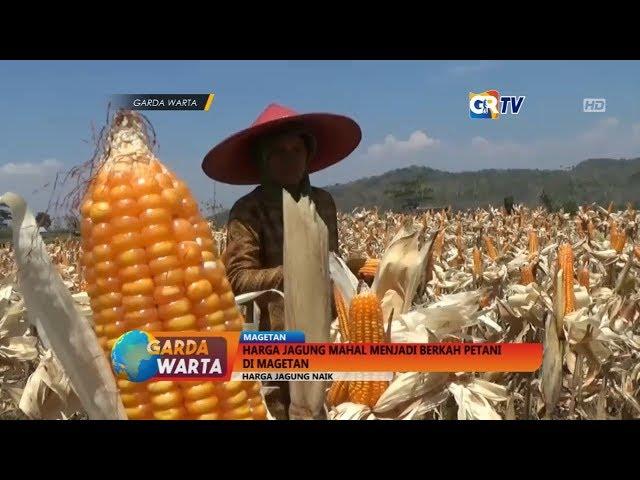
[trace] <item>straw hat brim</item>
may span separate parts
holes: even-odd
[[[354,151],[361,141],[362,133],[358,124],[351,118],[340,115],[328,113],[307,113],[279,118],[250,127],[230,136],[211,149],[203,159],[202,168],[206,175],[213,179],[227,184],[248,185],[260,183],[260,175],[257,163],[253,157],[252,147],[257,139],[266,134],[283,129],[288,124],[300,125],[316,138],[316,151],[309,164],[309,173],[316,172],[341,161]]]

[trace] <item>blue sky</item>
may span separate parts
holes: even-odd
[[[0,192],[14,190],[26,197],[35,211],[46,206],[47,191],[34,195],[33,190],[53,178],[56,171],[66,170],[87,160],[92,152],[91,125],[103,126],[111,93],[216,93],[210,112],[146,112],[158,133],[160,159],[183,176],[201,201],[213,196],[214,184],[200,171],[201,159],[212,146],[234,132],[249,125],[266,105],[276,101],[301,112],[326,111],[353,116],[363,128],[363,140],[357,150],[344,162],[312,176],[312,184],[319,186],[343,182],[413,164],[454,171],[488,168],[554,168],[571,165],[590,157],[611,156],[616,158],[640,156],[640,61],[173,61],[0,61]],[[503,95],[527,95],[519,116],[504,116],[497,121],[469,119],[467,93],[496,89]],[[227,206],[252,188],[215,184],[217,200]],[[583,97],[606,97],[608,110],[604,114],[582,113]]]

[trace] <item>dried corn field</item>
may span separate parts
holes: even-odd
[[[333,257],[331,273],[335,283],[348,291],[354,289],[357,276],[365,280],[380,299],[386,331],[393,342],[543,342],[544,348],[543,366],[535,373],[398,373],[373,405],[333,400],[326,405],[329,419],[617,419],[640,418],[640,319],[638,286],[640,281],[640,241],[637,230],[640,214],[629,208],[618,212],[596,205],[586,205],[574,216],[517,206],[512,214],[493,208],[454,212],[430,212],[413,215],[365,210],[339,214],[340,258]],[[84,413],[74,404],[47,406],[47,398],[62,401],[70,388],[68,380],[30,328],[15,277],[15,265],[10,244],[0,245],[0,418],[47,418],[46,407],[61,413],[55,418],[83,417]],[[85,287],[79,274],[79,239],[48,243],[47,248],[82,313],[91,316]],[[225,231],[212,228],[219,251],[225,246]],[[342,341],[337,318],[331,332],[334,341]],[[343,292],[348,307],[354,292]]]

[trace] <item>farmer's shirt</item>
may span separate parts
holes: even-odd
[[[266,195],[262,186],[258,186],[251,192],[237,201],[230,211],[227,229],[227,246],[222,258],[227,270],[227,275],[235,295],[256,291],[276,289],[284,292],[283,261],[283,219],[282,198],[273,199]],[[311,187],[310,197],[328,230],[329,251],[338,252],[337,220],[335,203],[329,193],[319,188]],[[284,330],[284,315],[279,315],[270,322],[269,310],[273,308],[275,303],[283,303],[277,294],[267,293],[256,300],[261,311],[260,330]]]

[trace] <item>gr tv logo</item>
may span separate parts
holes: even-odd
[[[471,119],[492,119],[497,120],[501,114],[503,115],[508,114],[517,115],[521,110],[526,96],[515,96],[507,95],[501,96],[497,90],[488,90],[481,93],[469,93],[469,114]]]

